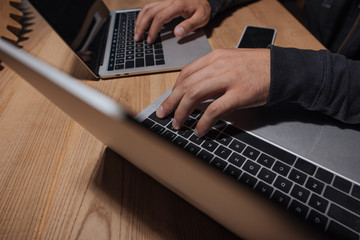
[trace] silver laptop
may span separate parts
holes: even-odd
[[[292,105],[284,105],[273,108],[258,108],[234,113],[217,123],[205,138],[199,139],[194,136],[192,129],[207,103],[203,103],[190,117],[181,131],[174,131],[171,127],[171,116],[165,119],[157,119],[153,113],[170,92],[170,90],[135,117],[129,116],[126,111],[113,100],[0,39],[0,59],[9,66],[65,112],[105,144],[139,168],[242,238],[247,239],[326,239],[330,236],[341,239],[360,239],[360,137],[359,126],[351,126],[343,124],[322,115],[302,110]]]
[[[33,6],[68,45],[74,51],[97,78],[108,78],[167,71],[171,71],[178,70],[192,61],[210,52],[211,48],[204,32],[200,30],[196,31],[181,39],[176,38],[173,34],[174,26],[182,20],[177,19],[165,25],[154,44],[148,45],[145,40],[138,42],[133,42],[134,34],[134,26],[137,15],[140,9],[133,9],[113,11],[109,12],[102,0],[51,1],[43,0],[29,0]]]

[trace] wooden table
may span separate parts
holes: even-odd
[[[124,159],[110,150],[40,94],[4,64],[5,68],[0,73],[0,239],[236,239],[237,237],[129,163]],[[63,70],[127,106],[134,113],[138,113],[172,86],[179,72],[107,80],[93,81],[71,51],[30,6],[26,5],[28,21],[26,39],[19,44],[26,50]],[[233,48],[237,43],[245,25],[256,25],[277,28],[277,34],[275,44],[280,46],[313,49],[324,48],[310,33],[275,0],[263,0],[248,6],[228,11],[210,23],[206,28],[212,48]],[[147,0],[106,0],[106,4],[111,9],[134,7],[141,7]]]

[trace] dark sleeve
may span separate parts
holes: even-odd
[[[208,0],[209,3],[211,7],[211,18],[213,18],[219,13],[229,8],[233,7],[237,5],[249,3],[255,0]]]
[[[347,60],[344,56],[337,54],[333,54],[326,50],[315,51],[311,50],[303,50],[291,48],[283,48],[271,46],[271,80],[270,93],[267,104],[268,106],[283,102],[291,102],[296,103],[306,109],[319,111],[333,117],[346,123],[355,124],[360,124],[360,61]]]

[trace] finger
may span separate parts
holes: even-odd
[[[146,31],[150,26],[153,19],[156,13],[156,8],[159,7],[160,2],[154,2],[146,5],[142,8],[137,17],[135,24],[135,28],[134,41],[140,41],[143,37],[143,36]]]
[[[148,45],[154,43],[163,25],[169,22],[173,19],[180,16],[180,11],[178,8],[174,8],[162,6],[163,8],[157,12],[157,13],[154,17],[149,30],[147,41]]]
[[[210,13],[206,13],[203,9],[198,9],[191,17],[185,20],[176,26],[174,30],[174,33],[176,37],[180,38],[184,37],[189,34],[193,31],[197,29],[206,25],[210,19]]]
[[[191,87],[186,90],[184,95],[181,99],[178,105],[174,116],[173,127],[176,129],[180,129],[188,117],[196,108],[201,102],[210,98],[219,93],[223,93],[226,85],[223,81],[219,81],[217,77],[213,78],[207,75],[198,81]]]
[[[216,59],[216,57],[214,53],[215,51],[212,52],[206,55],[195,60],[183,68],[179,76],[174,85],[174,88],[178,87],[179,85],[183,83],[183,81],[196,73],[201,71],[211,65]],[[210,72],[207,73],[213,72],[214,68],[208,68]]]
[[[169,96],[165,99],[159,107],[156,112],[157,117],[159,118],[163,118],[167,116],[172,112],[174,111],[184,94],[184,93],[176,89],[173,89]]]
[[[204,136],[211,128],[217,122],[221,119],[221,117],[231,112],[236,109],[236,102],[233,100],[237,98],[235,92],[228,91],[224,95],[217,99],[209,105],[198,122],[195,128],[194,133],[196,136],[200,138]]]
[[[170,95],[168,97],[160,106],[157,111],[157,117],[162,118],[173,112],[178,105],[180,101],[189,88],[195,85],[202,79],[209,79],[215,75],[214,70],[211,66],[206,59],[203,61],[196,61],[188,66],[182,71],[177,80]]]

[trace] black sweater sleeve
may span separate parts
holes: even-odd
[[[332,53],[326,50],[315,51],[311,50],[303,50],[291,48],[284,48],[273,46],[271,48],[271,80],[270,93],[267,104],[268,106],[283,102],[291,102],[296,103],[306,109],[319,111],[333,117],[346,123],[355,124],[360,124],[360,61],[347,60],[344,56]]]
[[[255,0],[208,0],[209,3],[211,7],[211,18],[213,18],[219,13],[237,5],[253,2]]]

